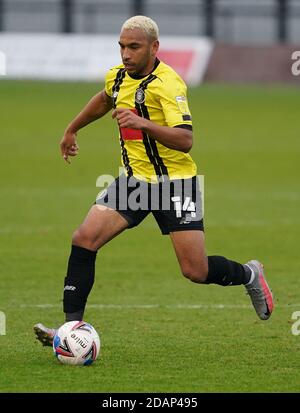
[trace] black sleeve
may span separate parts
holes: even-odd
[[[175,128],[179,128],[186,129],[192,131],[193,129],[192,125],[182,124],[178,125],[176,125]]]

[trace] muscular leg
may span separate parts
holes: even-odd
[[[249,268],[237,262],[229,260],[227,258],[220,256],[206,256],[205,250],[204,235],[203,231],[179,231],[173,232],[170,235],[183,275],[192,281],[198,283],[215,283],[223,286],[232,285],[239,285],[248,283],[251,276],[251,272]]]
[[[101,205],[94,205],[90,210],[85,219],[78,229],[74,232],[71,244],[88,249],[92,251],[96,251],[105,244],[128,227],[128,222],[119,213],[114,210]]]
[[[128,227],[128,222],[117,212],[111,209],[101,205],[94,205],[87,215],[84,221],[74,233],[72,239],[72,248],[68,264],[67,274],[64,285],[64,311],[66,314],[66,321],[81,320],[83,317],[86,301],[94,283],[96,254],[99,248],[109,241]]]
[[[273,309],[273,296],[264,275],[263,265],[258,260],[252,260],[244,265],[221,256],[206,256],[204,244],[204,233],[201,231],[178,231],[170,233],[171,238],[183,275],[194,282],[208,284],[212,283],[224,286],[244,284],[249,295],[256,312],[260,319],[265,320],[269,319]]]
[[[198,283],[204,283],[207,278],[208,272],[208,260],[205,252],[204,233],[201,231],[179,231],[170,233],[170,235],[175,251],[182,273],[186,277],[192,281]]]

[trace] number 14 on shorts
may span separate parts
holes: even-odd
[[[176,216],[177,218],[181,218],[182,216],[182,212],[191,212],[191,217],[194,218],[196,217],[196,211],[195,204],[191,199],[190,197],[186,197],[182,203],[182,201],[180,196],[175,196],[171,198],[172,202],[174,202],[174,207],[176,212]]]

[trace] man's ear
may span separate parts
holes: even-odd
[[[156,40],[152,42],[151,49],[151,55],[154,56],[155,56],[158,51],[159,47],[159,42],[160,41]]]

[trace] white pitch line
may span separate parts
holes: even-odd
[[[219,309],[245,309],[252,308],[251,304],[248,305],[244,304],[180,304],[172,304],[168,305],[154,304],[134,304],[130,305],[114,304],[91,304],[86,307],[107,310],[114,309],[118,310],[139,309],[184,309],[182,310],[189,309],[209,309],[207,310],[214,309],[212,310]],[[37,308],[42,309],[61,308],[61,304],[23,304],[19,306],[22,308]],[[293,303],[291,304],[284,304],[280,305],[278,304],[274,307],[279,308],[291,308],[298,307],[300,310],[300,304]]]

